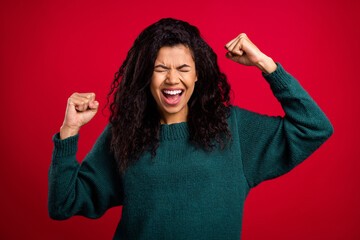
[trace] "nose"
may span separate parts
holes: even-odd
[[[175,84],[179,83],[180,79],[180,77],[176,70],[172,69],[171,68],[168,72],[166,82],[167,80],[167,83],[171,84]]]

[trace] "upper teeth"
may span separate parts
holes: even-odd
[[[176,95],[181,93],[183,91],[181,90],[174,90],[172,91],[168,90],[164,90],[164,93],[172,95]]]

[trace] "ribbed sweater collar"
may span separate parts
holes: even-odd
[[[187,122],[179,122],[181,123],[166,124],[162,124],[161,127],[159,138],[161,140],[165,140],[163,141],[170,140],[181,139],[185,139],[189,137],[189,133],[188,126]]]

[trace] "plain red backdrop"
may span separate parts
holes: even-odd
[[[334,127],[334,135],[303,163],[290,172],[276,179],[264,182],[251,191],[245,203],[242,238],[247,240],[256,239],[360,239],[359,142],[359,99],[356,94],[359,90],[359,2],[342,0],[282,1],[156,1],[83,1],[14,0],[0,2],[0,51],[1,157],[0,180],[1,184],[0,225],[0,239],[111,239],[121,215],[121,207],[110,209],[99,219],[91,220],[77,215],[65,221],[55,221],[50,219],[47,212],[48,172],[53,148],[52,137],[59,130],[64,118],[67,98],[74,92],[95,92],[101,108],[105,105],[106,99],[114,74],[120,66],[137,35],[146,27],[164,17],[170,17],[182,19],[198,27],[206,40],[218,55],[219,68],[226,73],[235,93],[234,104],[250,110],[271,115],[284,115],[281,107],[258,69],[237,64],[225,58],[225,44],[243,31],[260,50],[282,64],[285,70],[292,74],[308,92],[327,115]],[[95,118],[80,130],[78,161],[82,159],[90,149],[108,121],[108,110],[103,116],[99,110]]]

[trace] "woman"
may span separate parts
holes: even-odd
[[[243,208],[244,202],[249,191],[263,181],[285,174],[308,157],[333,134],[333,128],[326,116],[299,83],[277,63],[260,51],[243,32],[226,44],[227,58],[240,64],[259,68],[285,112],[285,117],[263,115],[231,105],[229,95],[230,87],[224,74],[219,71],[217,56],[201,37],[197,28],[183,21],[168,18],[162,19],[146,28],[136,39],[114,80],[108,99],[114,92],[109,123],[81,164],[75,159],[80,128],[94,117],[99,106],[93,93],[75,93],[69,98],[64,122],[59,132],[53,136],[54,148],[49,174],[49,193],[48,206],[50,218],[62,220],[77,214],[90,218],[99,218],[111,207],[122,205],[122,215],[113,239],[240,239]]]

